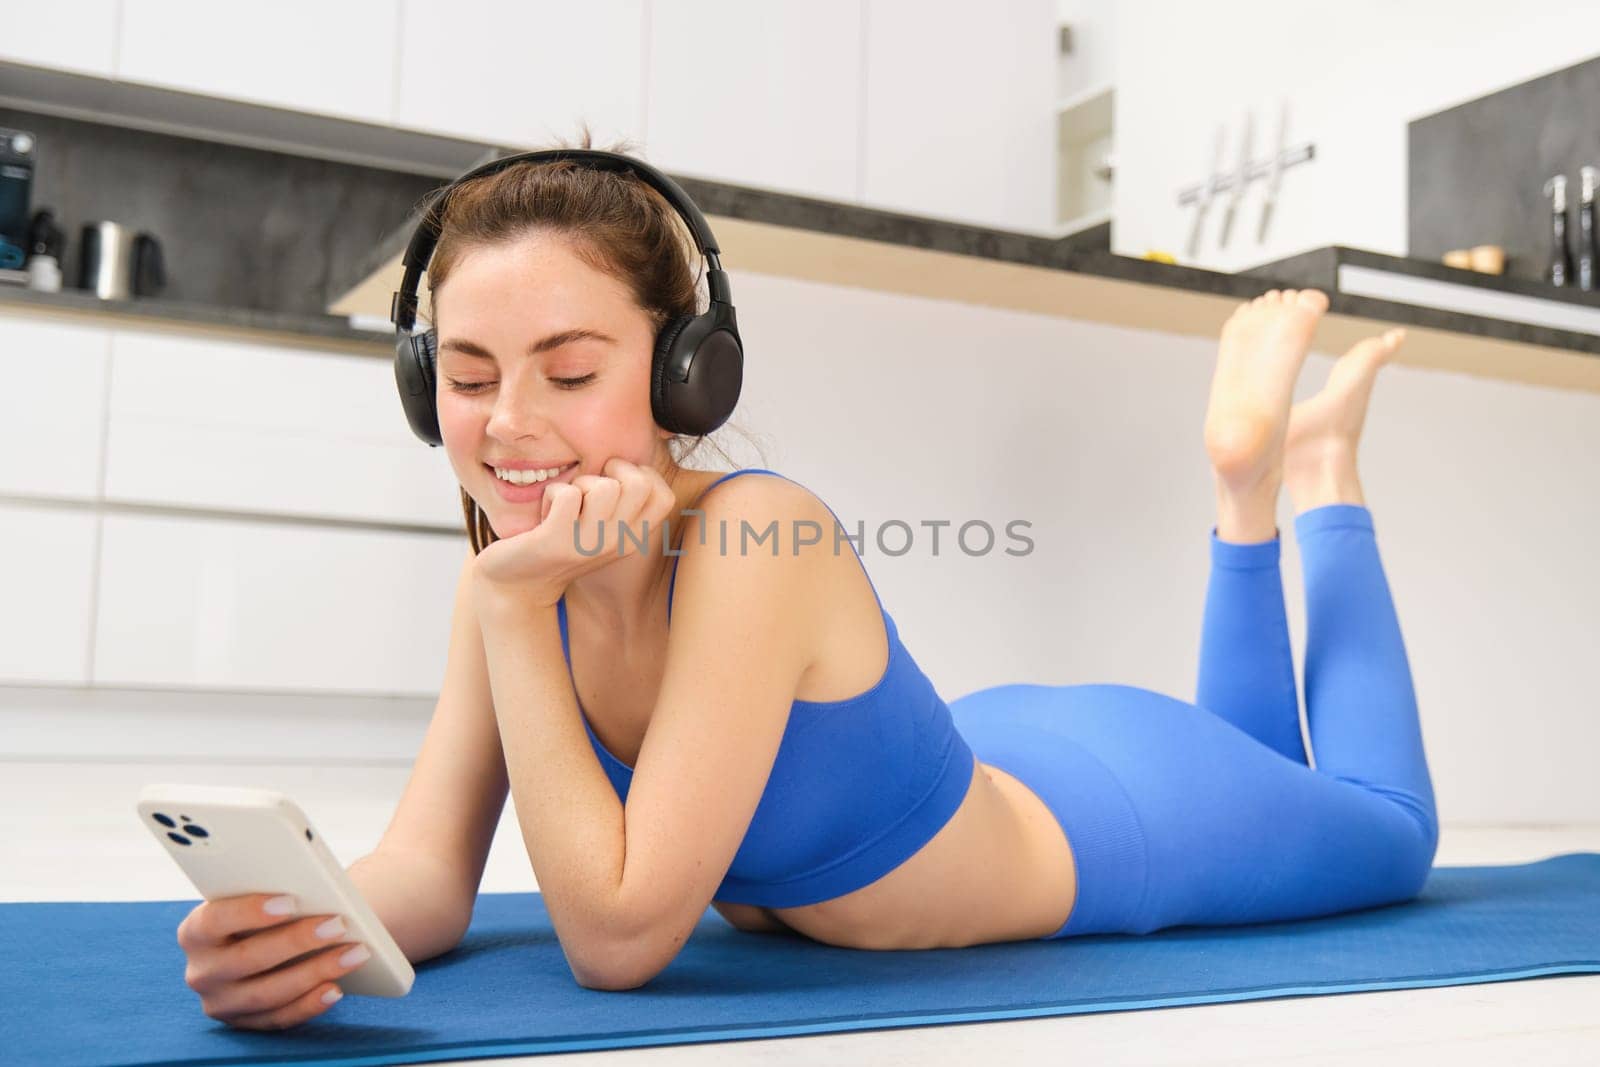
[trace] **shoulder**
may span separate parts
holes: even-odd
[[[793,627],[806,633],[823,606],[820,579],[834,546],[834,518],[827,506],[806,487],[775,474],[752,472],[721,481],[703,492],[679,520],[684,523],[676,569],[673,619],[676,624],[681,612],[698,610],[714,603],[729,613],[748,612],[757,607],[786,618]]]
[[[814,558],[819,548],[832,549],[835,519],[829,508],[808,488],[781,476],[763,472],[751,472],[719,482],[701,493],[692,512],[685,513],[685,554],[692,545],[699,547],[716,546],[732,553],[741,545],[747,550],[793,558]]]

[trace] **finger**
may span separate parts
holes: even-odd
[[[552,520],[567,529],[571,529],[571,524],[576,520],[584,495],[583,490],[568,483],[552,483],[546,489],[543,495],[543,515],[541,521]]]
[[[242,895],[203,902],[192,909],[178,927],[177,938],[179,945],[187,952],[226,945],[235,937],[256,930],[280,925],[293,920],[294,901],[280,894],[263,893]],[[269,912],[265,910],[268,902],[280,902],[273,907],[281,907],[286,900],[290,911]]]
[[[352,942],[340,942],[326,948],[307,959],[295,961],[275,970],[227,984],[202,996],[202,1004],[206,1014],[221,1021],[278,1010],[298,1000],[309,990],[341,978],[363,965],[365,958],[346,964],[340,960],[357,945]]]
[[[616,479],[608,477],[597,477],[592,487],[585,489],[580,514],[581,521],[597,524],[602,520],[611,519],[616,515],[617,502],[621,494],[621,485]]]
[[[185,977],[186,983],[197,992],[205,993],[280,967],[287,962],[304,957],[350,935],[338,916],[319,915],[303,918],[281,928],[257,932],[233,943],[216,948],[199,950],[193,955]]]
[[[652,530],[659,528],[659,521],[648,521],[653,517],[649,514],[657,481],[650,476],[655,472],[636,467],[623,471],[619,479],[620,491],[616,511],[617,522],[626,524],[633,538],[629,545],[640,542],[648,545]]]
[[[302,1023],[329,1010],[343,994],[336,983],[321,983],[293,1001],[276,1009],[247,1015],[231,1017],[225,1020],[228,1024],[239,1028],[257,1030],[282,1030]],[[334,994],[331,1002],[324,999]]]

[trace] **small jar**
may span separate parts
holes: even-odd
[[[28,287],[33,290],[43,292],[60,292],[62,285],[62,272],[56,257],[46,255],[34,255],[27,261]]]

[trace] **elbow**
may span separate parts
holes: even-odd
[[[648,913],[642,908],[631,908],[620,902],[603,923],[586,927],[572,945],[563,945],[574,980],[583,988],[610,991],[632,990],[645,985],[669,965],[687,941],[705,908],[673,914],[662,910],[660,894],[656,894]]]
[[[601,991],[622,991],[636,989],[646,984],[664,969],[668,961],[655,962],[633,959],[624,954],[610,954],[603,958],[589,960],[580,965],[576,960],[569,959],[570,968],[577,984],[583,988]]]
[[[636,989],[647,983],[655,974],[647,974],[642,977],[602,976],[582,974],[574,968],[573,974],[577,985],[586,989],[600,991],[623,991]]]
[[[686,938],[670,938],[660,929],[654,931],[636,932],[627,936],[594,938],[583,951],[568,952],[569,966],[578,985],[589,989],[615,991],[635,989],[644,985],[665,969],[677,953]]]

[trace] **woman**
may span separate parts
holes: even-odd
[[[796,933],[835,945],[870,949],[952,947],[1006,940],[1299,918],[1410,899],[1425,881],[1436,847],[1437,823],[1407,661],[1356,471],[1357,443],[1374,377],[1402,340],[1400,330],[1362,342],[1339,360],[1320,394],[1292,406],[1292,389],[1327,299],[1317,291],[1273,291],[1240,307],[1224,327],[1204,431],[1218,493],[1196,703],[1124,686],[998,685],[943,703],[904,646],[854,550],[839,550],[834,513],[806,487],[763,469],[711,473],[682,467],[681,441],[653,422],[647,377],[657,331],[695,306],[695,285],[672,209],[634,177],[551,164],[517,166],[456,188],[428,269],[438,338],[438,429],[461,488],[472,549],[461,574],[444,694],[405,794],[382,843],[350,872],[413,961],[446,952],[464,934],[496,819],[509,789],[550,917],[577,982],[590,988],[633,989],[667,966],[710,904],[739,929]],[[324,1010],[344,943],[268,975],[264,967],[319,948],[317,915],[262,929],[261,897],[240,897],[197,907],[179,931],[208,1014],[243,1027],[289,1026]],[[1307,766],[1278,567],[1277,494],[1289,489],[1307,584],[1307,708],[1318,769]],[[429,905],[404,904],[393,886],[403,856],[434,891]],[[274,930],[278,940],[246,961],[240,946]],[[777,533],[752,549],[744,529]]]

